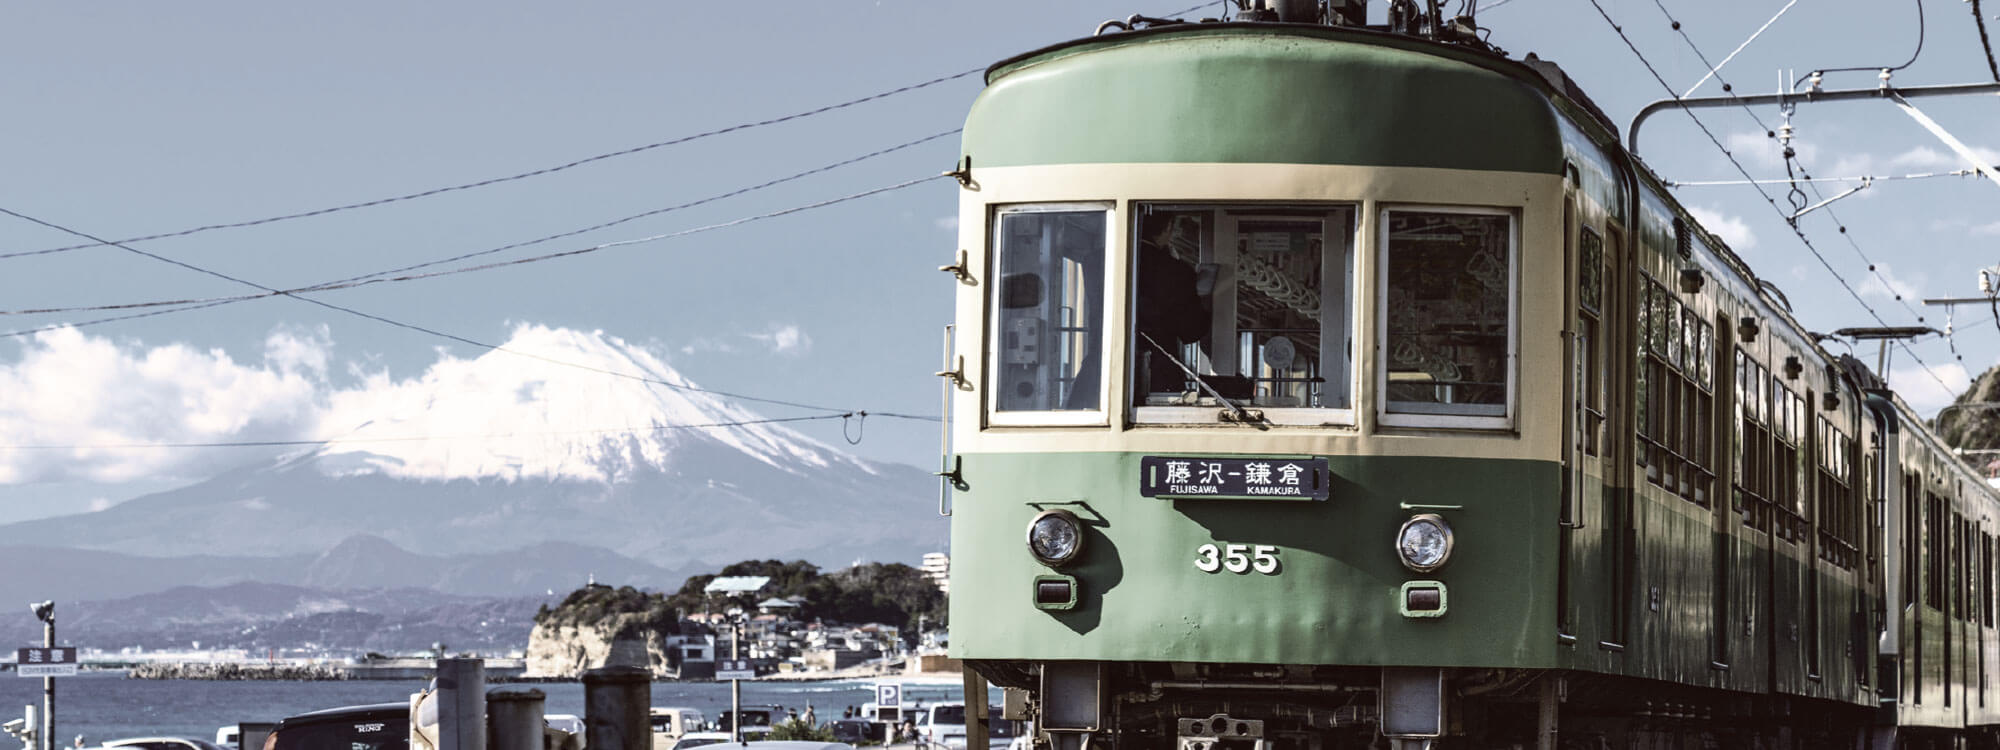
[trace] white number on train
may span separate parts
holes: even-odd
[[[1194,565],[1197,570],[1207,573],[1214,573],[1220,570],[1241,574],[1251,571],[1266,575],[1275,575],[1280,571],[1278,548],[1272,545],[1216,544],[1204,544],[1197,548],[1197,555]]]

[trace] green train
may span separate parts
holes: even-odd
[[[1006,717],[1032,720],[1046,749],[1333,750],[1341,748],[2000,747],[2000,639],[1994,631],[1996,498],[1865,365],[1822,349],[1781,299],[1619,145],[1618,128],[1552,63],[1510,59],[1475,40],[1470,22],[1397,1],[1387,25],[1367,26],[1362,2],[1245,2],[1234,22],[1134,19],[993,65],[966,122],[961,159],[955,342],[948,353],[951,654],[1006,692]]]

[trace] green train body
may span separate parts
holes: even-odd
[[[1053,748],[1110,747],[1592,747],[1703,740],[1715,746],[1897,746],[1991,740],[2000,721],[2000,641],[1993,629],[1995,499],[1864,366],[1821,350],[1767,287],[1618,146],[1617,131],[1554,65],[1384,30],[1303,23],[1185,23],[1083,38],[996,64],[965,125],[951,422],[951,654],[1008,691],[1011,718],[1034,719]],[[1054,512],[1074,520],[1082,547],[1072,560],[1045,562],[1030,547],[1030,524]],[[1449,526],[1444,563],[1425,570],[1398,549],[1405,525],[1422,515]],[[1195,319],[1200,331],[1162,344],[1172,318]]]

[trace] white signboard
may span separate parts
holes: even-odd
[[[757,675],[749,659],[721,659],[716,662],[716,680],[732,680],[755,679]]]
[[[17,650],[17,677],[39,677],[72,676],[77,674],[77,649],[73,647],[25,647]]]
[[[882,683],[876,685],[877,706],[883,708],[897,708],[901,707],[902,687],[899,683]]]

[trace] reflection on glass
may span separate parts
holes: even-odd
[[[1106,213],[1101,210],[1047,211],[1008,211],[998,215],[995,245],[997,250],[994,328],[995,409],[1002,411],[1093,411],[1101,409],[1103,263],[1106,238]]]
[[[1345,408],[1348,404],[1348,368],[1351,208],[1318,206],[1181,206],[1141,206],[1136,226],[1133,358],[1134,404],[1140,406],[1212,406],[1215,400],[1209,389],[1239,404],[1268,408]],[[1199,374],[1203,389],[1188,374]]]
[[[1508,348],[1510,312],[1511,219],[1507,216],[1434,212],[1391,211],[1387,220],[1386,291],[1382,313],[1387,321],[1387,406],[1391,412],[1442,415],[1505,416],[1509,376]]]

